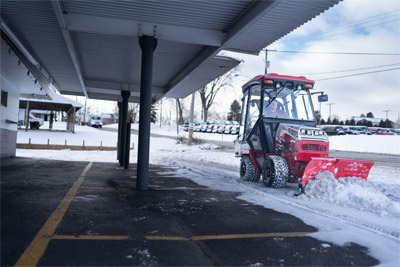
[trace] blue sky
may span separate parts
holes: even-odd
[[[316,81],[315,87],[318,91],[322,90],[329,95],[329,103],[334,103],[331,114],[344,120],[351,116],[357,116],[371,112],[377,117],[385,119],[386,113],[382,110],[391,110],[388,114],[390,119],[397,121],[400,116],[400,69],[365,75],[322,81],[317,81],[320,79],[383,70],[391,68],[399,68],[399,65],[348,72],[340,72],[325,74],[313,74],[311,73],[329,72],[372,67],[400,63],[400,55],[384,56],[339,55],[323,54],[307,54],[268,52],[268,58],[270,65],[269,72],[281,74],[304,75]],[[400,0],[345,0],[321,15],[269,46],[268,49],[316,52],[385,53],[400,54]],[[230,55],[244,60],[241,69],[242,76],[240,81],[244,82],[248,78],[264,72],[264,51],[258,56],[250,56],[230,53]],[[322,114],[326,119],[329,114],[329,105],[322,103]],[[320,108],[317,101],[314,108]]]

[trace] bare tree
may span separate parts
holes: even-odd
[[[178,125],[182,125],[184,124],[183,113],[184,108],[183,105],[183,98],[178,98],[176,99],[178,110]]]
[[[217,78],[205,86],[198,90],[200,96],[202,107],[202,119],[207,122],[208,112],[209,108],[211,107],[217,94],[222,88],[231,87],[232,87],[232,83],[233,73],[236,72],[237,68],[234,68],[225,74]]]
[[[134,123],[136,122],[136,118],[139,110],[139,104],[137,103],[129,103],[128,106],[128,121],[132,121],[130,122]]]

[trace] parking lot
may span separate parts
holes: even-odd
[[[142,265],[236,265],[377,265],[377,260],[367,255],[367,249],[353,243],[339,246],[310,237],[317,229],[305,224],[297,218],[237,199],[237,193],[218,191],[197,184],[186,178],[173,175],[174,169],[151,165],[150,176],[150,190],[140,192],[135,190],[135,165],[131,165],[132,170],[126,170],[113,163],[71,162],[25,158],[2,159],[1,218],[1,265],[82,266],[108,265],[119,266]]]

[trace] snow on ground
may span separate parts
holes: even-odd
[[[375,165],[371,170],[367,181],[355,178],[334,179],[329,173],[319,173],[317,179],[311,181],[306,189],[306,194],[299,197],[293,196],[298,186],[290,183],[283,189],[266,188],[261,181],[257,183],[245,182],[239,179],[239,169],[240,159],[234,157],[233,153],[221,150],[216,145],[205,143],[189,146],[177,143],[175,138],[151,137],[150,163],[177,167],[172,175],[189,178],[200,184],[220,190],[240,192],[243,200],[294,215],[310,225],[316,226],[320,230],[311,236],[339,244],[354,242],[369,248],[372,256],[376,257],[384,266],[400,266],[400,234],[400,168]],[[98,145],[102,139],[104,145],[116,146],[117,133],[77,125],[75,134],[56,131],[51,132],[42,130],[25,132],[20,130],[18,134],[18,143],[26,143],[30,136],[33,143],[47,143],[47,138],[52,139],[51,143],[64,144],[64,140],[68,138],[68,144],[81,144],[82,140],[86,140],[86,145]],[[330,149],[400,155],[400,136],[340,136],[330,138]],[[117,162],[115,151],[26,150],[17,148],[17,156],[65,160]],[[176,127],[161,127],[153,125],[152,132],[176,137]],[[234,138],[230,136],[203,133],[201,138],[205,140],[209,136],[217,140]],[[130,162],[137,162],[137,150],[132,150]],[[131,139],[137,148],[137,134],[132,134]],[[198,133],[194,133],[196,138],[200,138]],[[117,126],[112,125],[104,127],[112,128]],[[137,129],[137,125],[133,125],[132,129]],[[188,134],[180,131],[181,135]],[[57,124],[56,128],[63,127]]]
[[[400,155],[400,135],[385,135],[387,136],[379,135],[345,135],[343,136],[329,136],[330,145],[330,149],[335,150],[358,152],[380,153],[387,154]]]

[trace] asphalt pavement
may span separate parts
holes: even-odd
[[[10,158],[1,160],[1,266],[125,266],[142,265],[185,266],[242,266],[285,265],[308,266],[326,266],[375,265],[379,262],[369,255],[367,248],[351,243],[341,246],[313,238],[309,234],[319,231],[295,217],[237,199],[238,193],[219,191],[196,184],[187,177],[176,177],[172,168],[150,165],[149,191],[136,191],[136,167],[133,163],[130,170],[126,170],[113,163],[72,162],[26,158]]]

